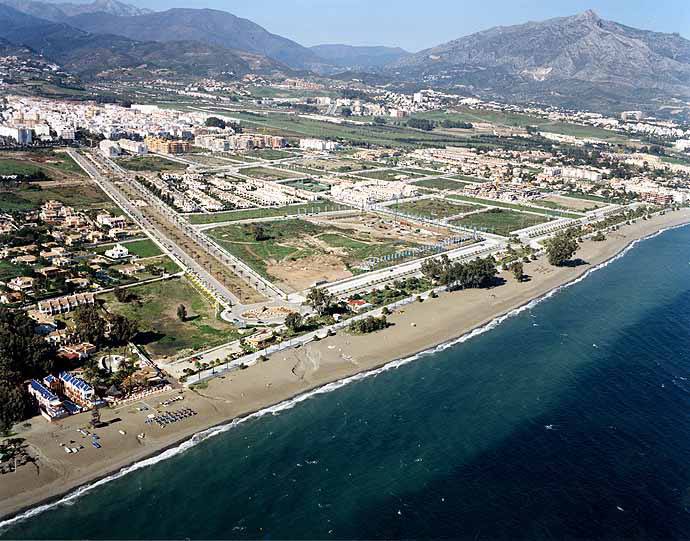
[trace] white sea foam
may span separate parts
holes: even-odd
[[[123,477],[135,471],[151,466],[180,454],[210,438],[226,432],[246,422],[269,414],[276,415],[283,411],[291,409],[298,404],[315,396],[332,392],[349,384],[399,367],[467,341],[495,328],[506,320],[534,307],[566,288],[581,282],[594,272],[607,266],[624,256],[640,242],[657,236],[668,230],[679,228],[690,224],[682,224],[660,230],[650,235],[634,241],[614,257],[590,269],[578,278],[553,289],[541,296],[488,322],[457,338],[429,349],[404,358],[392,361],[379,368],[359,373],[312,390],[272,406],[260,410],[244,417],[234,419],[228,423],[196,433],[189,439],[156,455],[126,467],[113,474],[91,483],[82,486],[53,502],[37,506],[13,517],[0,522],[0,531],[59,506],[72,505],[82,496],[110,482]]]

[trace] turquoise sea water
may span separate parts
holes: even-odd
[[[250,420],[170,458],[100,486],[77,499],[3,528],[0,538],[269,538],[332,539],[349,538],[687,538],[690,524],[690,227],[672,230],[638,244],[624,256],[478,337],[395,368],[313,397],[279,413]]]

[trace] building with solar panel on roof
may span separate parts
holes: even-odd
[[[63,418],[69,415],[68,411],[64,407],[62,402],[56,394],[48,387],[35,379],[30,381],[28,388],[28,392],[36,401],[40,411],[43,416],[50,421]]]
[[[67,398],[84,408],[92,408],[96,399],[94,388],[82,379],[67,372],[60,372],[58,379],[61,385],[62,391]]]

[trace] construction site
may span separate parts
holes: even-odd
[[[354,212],[343,214],[272,221],[259,224],[236,224],[210,229],[205,232],[226,250],[287,293],[302,291],[316,284],[340,280],[365,272],[472,243],[474,239],[467,235],[460,235],[451,229],[435,225],[427,225],[370,212]]]

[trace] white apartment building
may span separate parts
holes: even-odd
[[[117,244],[117,245],[110,249],[104,252],[106,256],[112,259],[124,259],[129,257],[129,253],[126,247],[122,246],[121,244]]]
[[[674,144],[674,146],[677,150],[682,151],[686,151],[690,150],[690,139],[678,139]]]
[[[31,144],[33,139],[32,134],[32,130],[27,128],[2,125],[0,125],[0,136],[9,137],[13,138],[18,144],[25,145]]]
[[[365,206],[375,203],[416,196],[420,193],[415,186],[401,182],[379,181],[374,180],[362,182],[342,182],[334,185],[331,189],[331,195],[337,201],[359,207]]]
[[[337,149],[341,147],[339,143],[331,141],[327,141],[318,139],[310,138],[305,139],[300,139],[300,149],[306,150],[321,151],[332,151]]]
[[[109,158],[118,157],[120,154],[120,148],[119,143],[105,139],[99,143],[99,149],[105,156]]]
[[[148,153],[148,148],[146,144],[142,142],[128,139],[120,139],[118,142],[120,148],[132,154],[139,155],[144,155]]]
[[[593,182],[598,182],[602,180],[602,173],[597,171],[582,168],[572,167],[563,167],[561,170],[561,175],[566,178],[571,178],[587,180]]]

